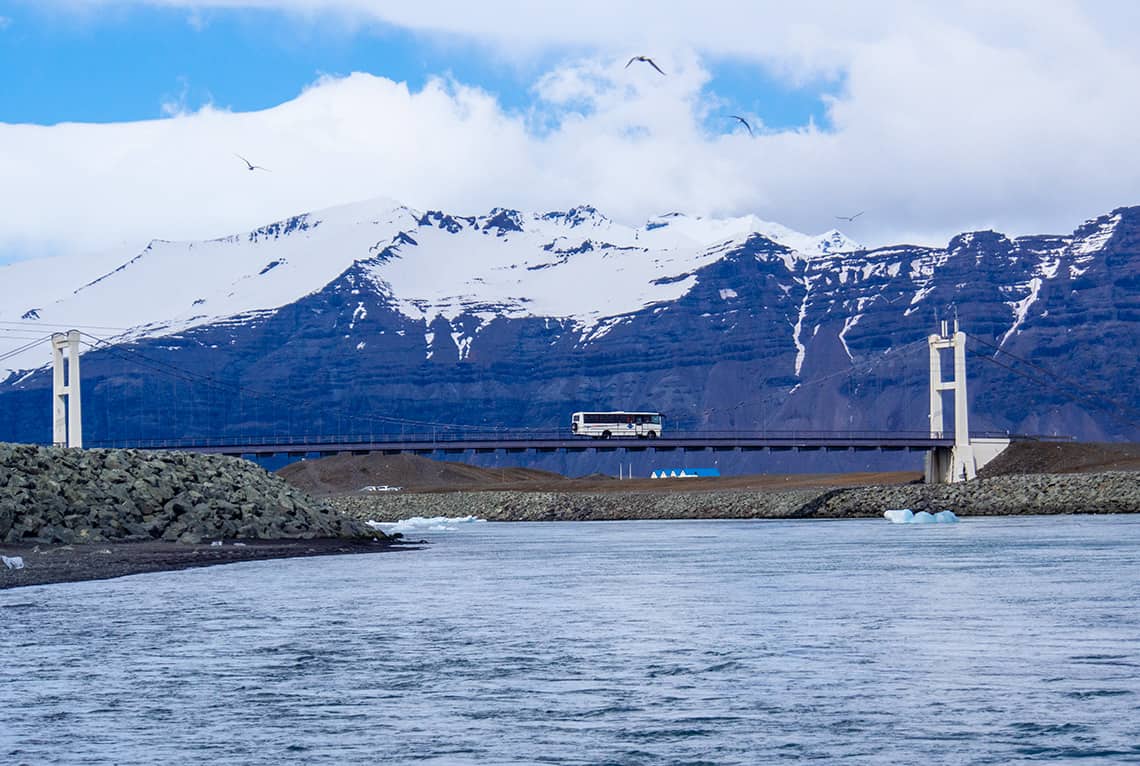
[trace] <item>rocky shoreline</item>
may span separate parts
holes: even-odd
[[[321,501],[317,501],[249,461],[228,457],[187,453],[110,449],[71,449],[0,443],[0,542],[13,545],[161,541],[194,544],[212,540],[343,538],[370,538],[378,534],[364,523],[344,516]]]
[[[332,496],[327,501],[346,515],[359,519],[387,522],[414,517],[463,517],[472,515],[491,521],[567,521],[657,519],[733,519],[860,518],[881,517],[885,510],[905,508],[933,512],[949,509],[961,516],[1140,512],[1140,472],[1122,471],[1104,473],[1008,475],[949,485],[915,484],[834,489],[595,492],[466,491]]]
[[[234,458],[171,452],[55,448],[0,443],[0,572],[0,588],[97,579],[141,573],[272,558],[374,552],[392,548],[397,540],[316,500],[250,462]]]
[[[274,559],[367,553],[371,554],[399,550],[400,546],[383,539],[370,540],[317,538],[292,540],[252,540],[248,542],[213,542],[199,545],[158,541],[27,547],[0,546],[5,556],[23,564],[19,569],[0,565],[0,589],[106,579],[138,574],[171,571],[224,564]]]

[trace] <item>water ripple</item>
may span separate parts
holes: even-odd
[[[972,519],[924,534],[876,522],[663,522],[463,525],[420,551],[399,555],[282,560],[0,592],[0,682],[9,703],[0,708],[0,753],[13,763],[168,764],[234,763],[639,764],[746,764],[791,762],[1003,764],[1028,761],[1130,763],[1140,761],[1140,596],[1117,584],[1140,581],[1139,516]]]

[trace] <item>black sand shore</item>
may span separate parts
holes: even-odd
[[[308,540],[252,540],[220,545],[201,544],[193,545],[169,542],[113,542],[79,545],[0,546],[0,552],[9,558],[21,557],[25,565],[21,570],[0,565],[0,590],[27,586],[107,579],[142,573],[169,571],[239,562],[298,557],[377,553],[406,550],[414,546],[385,541],[321,538]]]

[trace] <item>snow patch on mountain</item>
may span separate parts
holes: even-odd
[[[696,285],[695,272],[725,257],[755,234],[808,250],[805,256],[856,245],[836,231],[815,239],[751,216],[731,219],[705,219],[673,214],[652,219],[642,228],[632,228],[609,220],[590,207],[539,215],[499,210],[484,218],[456,218],[432,212],[422,217],[419,228],[385,249],[386,257],[367,264],[371,279],[394,299],[397,310],[409,317],[426,321],[439,315],[452,322],[478,305],[496,305],[498,315],[510,318],[552,316],[570,320],[581,329],[582,343],[602,337],[623,317],[654,305],[677,301]],[[797,253],[784,254],[786,267],[793,268]]]
[[[792,338],[797,351],[794,364],[794,370],[796,377],[800,376],[802,366],[806,357],[806,346],[801,337],[804,320],[806,316],[808,304],[811,293],[812,281],[810,277],[805,277],[803,281],[804,294],[793,329]]]
[[[1115,232],[1122,219],[1121,214],[1117,213],[1100,222],[1094,232],[1089,235],[1079,239],[1073,243],[1072,252],[1075,256],[1089,256],[1100,251]],[[1095,221],[1088,221],[1086,225],[1093,223]],[[1079,262],[1085,259],[1078,258]]]
[[[788,248],[801,258],[807,259],[830,254],[863,250],[862,246],[836,229],[817,235],[807,235],[776,223],[763,220],[753,215],[724,219],[708,219],[700,217],[691,217],[678,213],[673,213],[649,219],[640,238],[647,242],[663,241],[674,246],[708,244],[715,241],[742,240],[753,234],[759,234]]]
[[[175,333],[203,325],[214,325],[263,316],[295,301],[335,279],[380,236],[390,239],[398,231],[415,226],[415,216],[407,209],[385,200],[336,208],[272,224],[245,235],[206,241],[184,242],[153,241],[143,251],[128,258],[106,254],[88,261],[78,257],[25,261],[0,268],[0,321],[11,320],[35,306],[44,327],[55,329],[79,328],[118,342]],[[3,362],[10,369],[37,367],[46,362],[44,349],[33,349]]]
[[[652,250],[625,244],[636,240],[632,232],[591,216],[561,214],[556,218],[536,217],[522,221],[522,230],[512,233],[509,246],[480,226],[480,219],[423,225],[410,235],[414,242],[400,242],[387,249],[392,256],[366,265],[375,283],[385,285],[398,310],[409,318],[427,320],[440,315],[450,321],[480,306],[494,305],[499,315],[512,318],[549,316],[571,318],[588,329],[607,317],[634,312],[654,303],[675,300],[684,295],[696,281],[689,273],[722,257],[691,247]],[[605,242],[594,232],[585,240],[562,233],[552,237],[550,222],[558,229],[565,229],[567,220],[585,220],[592,229],[605,228]]]
[[[1013,324],[999,340],[998,347],[1001,348],[1009,338],[1017,333],[1028,315],[1029,309],[1038,299],[1042,282],[1041,277],[1034,277],[1028,282],[1029,294],[1019,301],[1006,303],[1013,309],[1014,315]]]
[[[858,324],[859,321],[863,318],[863,314],[859,313],[846,318],[842,329],[838,335],[840,341],[849,360],[854,361],[854,358],[848,345],[846,338],[847,333]]]

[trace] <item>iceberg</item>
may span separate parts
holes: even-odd
[[[896,524],[920,524],[943,523],[956,523],[959,519],[953,511],[945,510],[932,514],[926,511],[921,511],[916,514],[909,509],[886,510],[883,515],[889,521]]]

